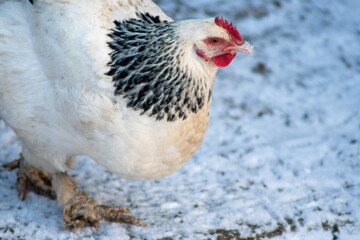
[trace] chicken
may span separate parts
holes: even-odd
[[[32,1],[0,0],[0,116],[13,130],[21,140],[23,152],[19,160],[3,165],[8,171],[19,167],[17,187],[20,198],[24,200],[28,185],[39,193],[55,198],[63,209],[64,225],[70,228],[78,228],[89,225],[99,228],[99,220],[103,220],[140,225],[146,225],[140,220],[127,214],[128,209],[101,205],[81,191],[67,173],[71,169],[76,155],[86,155],[112,172],[126,179],[143,180],[159,178],[169,175],[183,166],[201,145],[208,127],[213,84],[217,70],[230,64],[237,52],[252,54],[252,46],[243,40],[237,29],[230,23],[221,18],[175,21],[166,16],[151,0],[38,0]]]

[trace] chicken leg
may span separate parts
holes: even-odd
[[[77,229],[87,225],[93,226],[98,229],[100,220],[105,220],[113,222],[125,223],[140,226],[147,226],[144,222],[134,217],[123,214],[129,212],[129,209],[125,208],[121,208],[113,206],[99,205],[97,203],[93,198],[89,198],[85,192],[79,189],[75,182],[65,173],[58,173],[53,175],[53,180],[52,182],[57,195],[59,205],[63,208],[64,226],[67,228],[72,228]]]
[[[78,229],[87,225],[94,226],[97,230],[99,227],[99,221],[102,220],[113,222],[125,223],[140,226],[147,226],[144,222],[134,217],[123,214],[125,213],[129,213],[129,209],[125,208],[121,208],[113,206],[99,205],[97,203],[93,198],[89,198],[85,192],[81,190],[73,180],[67,173],[57,173],[52,175],[47,172],[28,165],[24,160],[22,154],[20,154],[20,158],[11,162],[2,165],[3,169],[10,171],[19,168],[17,182],[17,189],[19,197],[22,201],[25,199],[28,187],[37,193],[53,199],[58,199],[59,206],[63,208],[64,227],[69,228]]]
[[[41,195],[48,197],[51,199],[56,199],[56,194],[52,187],[51,182],[51,174],[45,171],[38,169],[27,164],[24,159],[21,153],[20,158],[6,164],[3,164],[2,167],[6,170],[11,171],[17,168],[19,168],[17,175],[17,189],[20,200],[24,200],[26,196],[28,188]]]

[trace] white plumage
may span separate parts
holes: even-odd
[[[159,16],[161,21],[172,21],[151,0],[39,0],[34,2],[10,0],[12,1],[0,1],[0,116],[15,132],[22,142],[22,151],[25,161],[31,165],[54,174],[68,171],[73,157],[77,155],[86,155],[116,174],[124,178],[140,180],[157,178],[169,175],[183,165],[199,147],[205,135],[208,126],[213,82],[218,68],[211,59],[219,54],[219,49],[208,42],[207,38],[214,37],[228,43],[233,38],[227,29],[216,24],[213,19],[183,21],[172,25],[178,38],[178,69],[195,79],[208,100],[197,110],[186,112],[188,117],[173,121],[159,120],[129,106],[126,95],[114,94],[114,78],[107,74],[111,60],[109,43],[113,40],[108,34],[115,27],[114,20],[121,21],[132,19],[139,19],[139,13],[148,13],[153,16]],[[250,44],[241,42],[232,45],[234,53],[238,51],[251,52]],[[55,186],[60,204],[65,206],[72,198],[61,200],[59,187]],[[148,91],[143,101],[156,94]],[[156,110],[154,105],[147,111]],[[139,83],[139,91],[143,83]],[[195,89],[190,91],[197,94]]]

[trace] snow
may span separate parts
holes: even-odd
[[[140,182],[124,180],[109,172],[86,157],[79,157],[72,175],[81,188],[101,203],[114,204],[130,208],[133,215],[139,217],[147,223],[148,227],[137,227],[106,222],[102,222],[98,232],[91,228],[86,228],[77,233],[61,229],[62,215],[55,201],[30,193],[23,203],[17,197],[15,172],[0,171],[0,239],[216,239],[360,239],[360,32],[359,1],[347,0],[340,1],[290,0],[285,1],[181,0],[170,1],[158,0],[160,7],[170,16],[175,19],[200,18],[222,16],[232,21],[245,39],[255,46],[253,56],[239,55],[230,66],[219,71],[215,85],[210,127],[202,147],[182,169],[168,177],[154,181]],[[20,143],[13,132],[1,121],[0,126],[0,164],[16,158],[21,150]]]

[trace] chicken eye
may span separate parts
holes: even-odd
[[[210,41],[211,44],[217,44],[219,41],[219,39],[217,38],[211,38]]]

